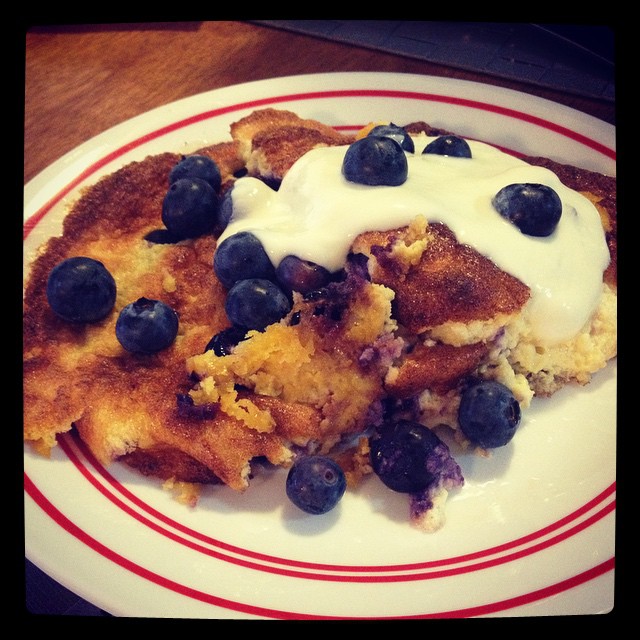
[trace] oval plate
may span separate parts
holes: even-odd
[[[73,435],[65,435],[49,460],[24,449],[26,556],[54,579],[102,609],[116,616],[235,619],[382,619],[585,614],[610,612],[614,601],[616,462],[616,365],[614,361],[585,388],[567,387],[550,399],[535,399],[514,441],[488,459],[466,455],[458,456],[467,483],[448,497],[446,526],[430,535],[410,527],[406,497],[384,490],[374,477],[345,496],[339,507],[325,516],[307,517],[286,502],[282,469],[256,479],[243,496],[222,488],[206,488],[194,509],[178,504],[157,480],[143,478],[122,464],[102,467]],[[131,161],[162,151],[185,152],[229,138],[229,125],[259,107],[285,108],[351,132],[372,121],[389,120],[400,124],[420,120],[492,143],[518,154],[539,155],[615,175],[615,127],[569,108],[525,94],[471,82],[423,76],[380,73],[337,73],[280,78],[228,87],[175,102],[118,125],[65,155],[25,186],[24,273],[39,244],[59,231],[68,206],[83,187]]]

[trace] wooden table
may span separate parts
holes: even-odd
[[[373,50],[286,32],[245,22],[205,22],[66,26],[33,28],[26,33],[25,119],[24,144],[24,181],[28,181],[63,155],[88,139],[125,120],[176,100],[233,84],[281,76],[332,71],[381,71],[414,73],[472,80],[518,90],[564,104],[614,124],[616,111],[611,103],[548,90],[535,86]],[[27,596],[41,613],[100,614],[97,610],[58,585],[27,563]]]
[[[24,178],[26,182],[64,154],[93,136],[125,120],[178,99],[229,85],[266,78],[307,73],[339,71],[382,71],[415,73],[473,80],[522,91],[567,105],[611,123],[615,123],[615,108],[610,102],[590,99],[432,63],[243,22],[214,21],[207,22],[95,25],[32,28],[26,35],[25,146]]]

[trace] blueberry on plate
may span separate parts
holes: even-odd
[[[165,228],[160,228],[149,231],[144,237],[145,240],[153,244],[174,244],[183,240],[183,238],[175,235]]]
[[[342,172],[345,178],[350,182],[372,186],[397,186],[402,184],[406,181],[408,174],[408,164],[406,156],[400,144],[390,137],[368,135],[350,144],[343,159]]]
[[[219,204],[218,195],[208,182],[199,178],[188,177],[179,179],[171,184],[163,200],[161,217],[164,225],[173,235],[184,239],[189,238],[195,238],[213,231],[217,221]]]
[[[116,284],[112,275],[100,261],[87,257],[80,256],[68,258],[57,264],[50,272],[47,283],[46,292],[49,305],[56,314],[67,321],[77,323],[90,323],[98,321],[106,317],[113,308],[116,297]]]
[[[291,310],[291,304],[289,298],[275,283],[269,280],[256,278],[237,281],[229,291],[225,303],[225,309],[227,316],[231,323],[249,330],[251,329],[261,331],[269,325],[279,321]]]
[[[415,493],[424,490],[432,483],[437,481],[443,464],[449,457],[448,448],[433,431],[421,424],[407,420],[401,420],[386,424],[370,439],[370,455],[373,470],[384,484],[392,490],[403,493]]]
[[[473,443],[484,448],[494,448],[506,445],[513,437],[519,425],[521,417],[520,405],[509,388],[496,381],[487,380],[478,382],[469,386],[462,394],[458,414],[458,421],[463,434]]]
[[[422,154],[431,154],[454,157],[467,158],[472,158],[471,150],[466,140],[457,136],[449,135],[443,135],[430,142],[423,150]]]
[[[504,187],[493,197],[492,204],[498,213],[518,227],[522,233],[536,237],[546,237],[552,234],[560,220],[562,213],[562,203],[557,193],[552,188],[545,185],[534,183],[514,183]]]
[[[120,313],[115,326],[116,336],[121,345],[128,351],[133,353],[150,354],[160,351],[170,346],[177,336],[179,321],[177,313],[164,302],[143,297],[123,307]]]
[[[247,330],[239,326],[231,326],[215,334],[207,344],[204,351],[213,351],[216,356],[226,356],[230,354],[235,346],[246,339]]]
[[[375,126],[367,135],[390,137],[400,144],[403,150],[412,153],[415,151],[415,146],[412,138],[403,127],[391,123]]]
[[[281,261],[276,269],[276,277],[279,283],[288,291],[295,291],[304,294],[317,290],[328,284],[331,279],[331,273],[325,268],[311,261],[304,260],[293,255],[288,255]]]
[[[192,155],[186,156],[171,169],[169,176],[169,183],[170,185],[179,179],[184,178],[199,178],[205,181],[211,185],[214,191],[218,192],[221,186],[221,175],[217,163],[207,156],[196,154]]]
[[[214,254],[213,265],[214,271],[219,280],[225,287],[230,288],[238,281],[253,278],[275,280],[275,270],[272,263],[261,242],[252,232],[244,231],[229,236],[218,245]]]
[[[291,502],[303,511],[315,515],[323,514],[333,509],[340,501],[346,491],[346,480],[343,470],[335,461],[327,457],[318,455],[298,458],[288,472],[286,483],[286,493]]]

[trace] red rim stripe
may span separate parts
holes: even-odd
[[[120,147],[88,167],[49,201],[24,224],[23,240],[47,213],[79,184],[100,169],[128,152],[153,140],[190,125],[243,109],[256,108],[285,102],[321,99],[358,97],[377,97],[416,100],[458,105],[498,114],[533,124],[552,131],[577,142],[611,159],[616,160],[616,152],[608,147],[588,137],[550,121],[524,112],[494,104],[452,96],[410,91],[358,90],[336,90],[290,94],[253,100],[203,112],[175,122],[148,133]]]
[[[189,528],[159,512],[133,494],[110,474],[96,459],[80,438],[76,436],[73,441],[96,472],[118,492],[139,508],[171,527],[202,542],[232,553],[243,554],[249,557],[269,562],[317,570],[343,571],[347,572],[360,571],[376,572],[420,570],[468,562],[514,549],[549,535],[585,515],[612,496],[616,490],[615,481],[599,494],[566,516],[534,532],[500,545],[460,556],[434,561],[394,565],[371,565],[367,566],[314,563],[293,560],[260,553],[239,547],[211,537]],[[99,483],[67,443],[65,437],[60,440],[61,447],[69,459],[89,481],[97,487]],[[615,499],[611,506],[615,508]]]
[[[25,490],[42,510],[69,533],[99,554],[116,564],[142,578],[181,595],[206,603],[231,610],[259,616],[281,619],[357,619],[344,616],[318,616],[270,609],[236,602],[194,589],[168,579],[137,564],[120,555],[85,532],[55,507],[39,490],[25,473]],[[401,617],[390,616],[395,619],[458,618],[480,616],[503,611],[556,595],[592,580],[614,569],[616,558],[610,558],[600,564],[565,580],[525,594],[492,603],[450,611]],[[383,616],[367,617],[361,619],[389,619]]]
[[[119,483],[94,459],[80,440],[75,441],[82,449],[84,455],[90,456],[92,465],[110,485],[144,511],[180,532],[185,533],[199,541],[189,540],[159,525],[128,505],[101,484],[62,438],[61,446],[68,458],[88,481],[115,506],[153,531],[202,554],[250,569],[294,577],[325,581],[350,582],[396,582],[435,579],[487,569],[532,555],[562,542],[588,528],[616,509],[615,500],[603,503],[615,490],[615,483],[596,497],[569,515],[535,532],[501,545],[462,556],[430,562],[382,566],[347,566],[304,562],[257,553],[210,538],[188,528],[168,518],[133,495]],[[210,548],[211,546],[244,556],[253,560],[245,560]],[[582,521],[578,519],[595,508],[599,509]],[[347,573],[357,573],[365,575],[343,575]],[[398,571],[413,572],[396,575]],[[267,562],[272,564],[259,564],[255,561]],[[332,571],[337,573],[320,573],[320,571]],[[575,521],[568,529],[560,530]],[[493,558],[497,553],[504,554]],[[200,542],[210,545],[204,547]],[[376,575],[381,573],[394,575]]]

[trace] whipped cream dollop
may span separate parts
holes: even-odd
[[[602,292],[602,277],[610,259],[598,211],[586,197],[562,184],[556,175],[546,168],[533,166],[488,144],[468,140],[473,158],[460,158],[420,153],[433,137],[422,135],[414,138],[416,153],[407,153],[408,178],[401,186],[367,186],[347,181],[342,174],[342,162],[348,146],[323,147],[310,150],[293,165],[276,191],[257,178],[245,177],[237,180],[233,189],[233,215],[220,240],[240,231],[252,231],[260,240],[275,267],[288,254],[317,263],[332,271],[342,268],[354,238],[366,231],[383,231],[407,225],[419,214],[431,222],[442,222],[450,228],[459,242],[470,245],[505,271],[529,286],[532,295],[526,310],[535,339],[546,345],[564,341],[576,335],[589,319],[597,306]],[[501,188],[512,183],[539,183],[553,188],[562,201],[562,216],[553,234],[544,238],[527,236],[494,209],[492,199]]]

